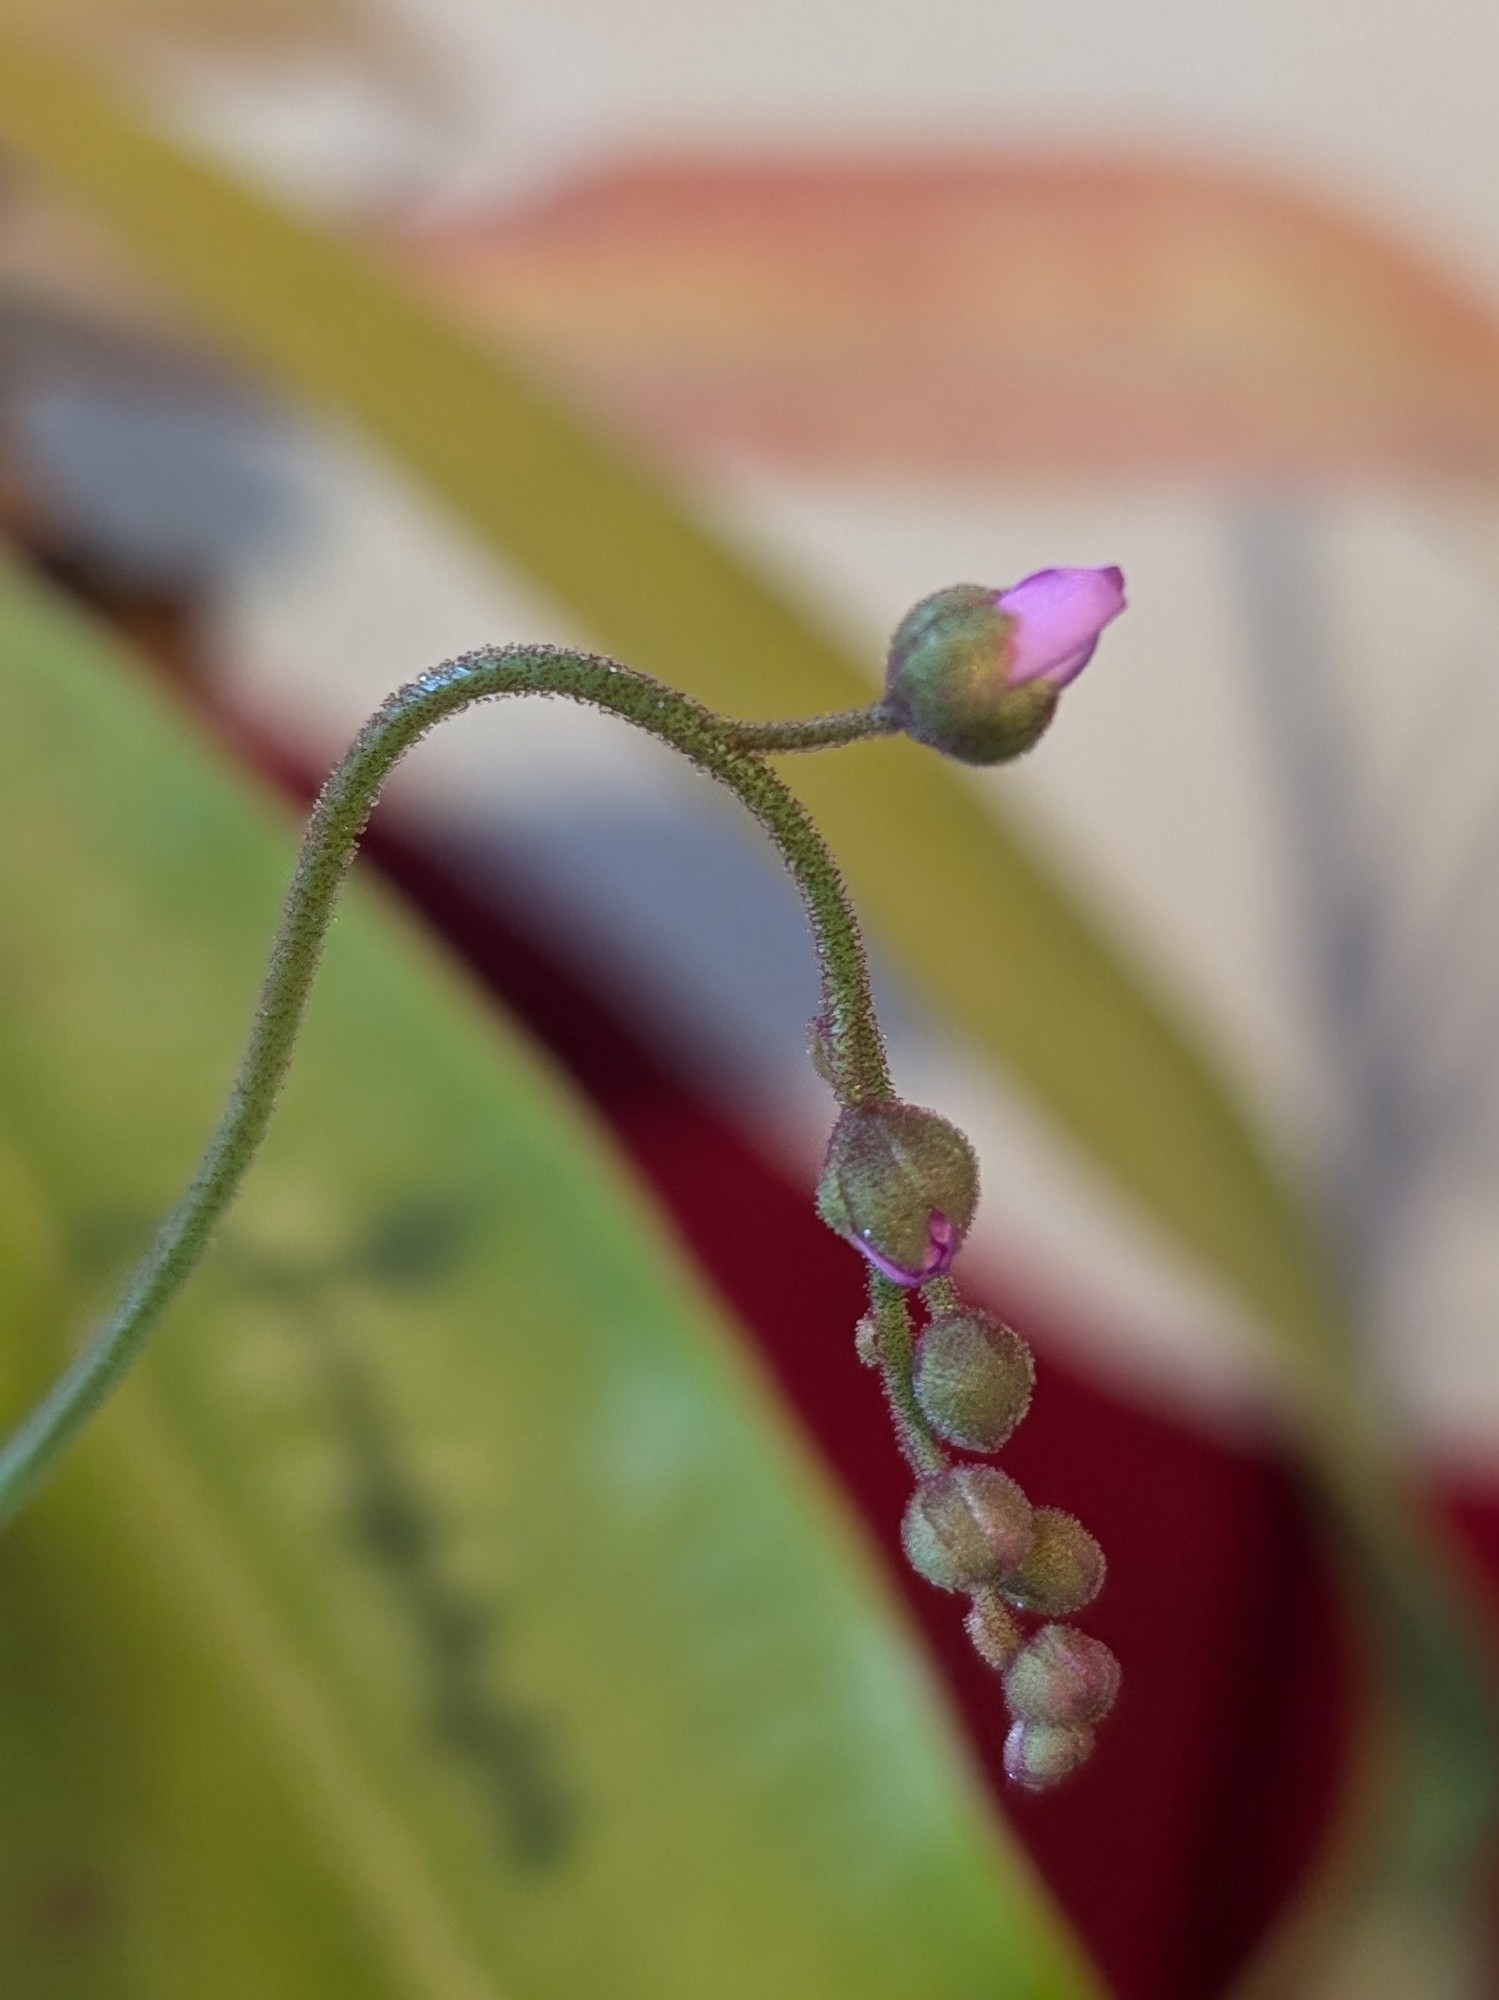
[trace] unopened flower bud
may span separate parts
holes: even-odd
[[[997,1672],[1004,1673],[1022,1647],[1022,1634],[1019,1624],[999,1593],[988,1586],[975,1590],[971,1607],[965,1618],[965,1628],[976,1651],[985,1662]]]
[[[902,1103],[862,1103],[845,1109],[835,1125],[817,1192],[818,1214],[894,1283],[912,1288],[946,1272],[972,1219],[977,1199],[977,1165],[965,1135],[935,1113]]]
[[[1009,1711],[1017,1721],[1075,1726],[1097,1724],[1108,1712],[1117,1697],[1121,1679],[1119,1662],[1107,1646],[1070,1626],[1050,1623],[1041,1627],[1021,1649],[1006,1672],[1004,1684]]]
[[[1060,692],[1088,664],[1103,628],[1125,608],[1123,577],[1118,568],[1066,568],[1038,571],[1002,592],[977,585],[954,585],[919,602],[896,629],[887,661],[885,707],[906,733],[948,755],[977,765],[1006,761],[1033,747],[1052,719]]]
[[[1102,1588],[1106,1573],[1105,1555],[1094,1537],[1072,1515],[1051,1506],[1035,1509],[1033,1538],[1023,1564],[1004,1583],[1005,1596],[1021,1609],[1050,1617],[1069,1615],[1090,1603]]]
[[[1031,1507],[1020,1487],[1006,1475],[988,1466],[964,1465],[923,1480],[907,1505],[902,1527],[903,1548],[914,1569],[937,1587],[967,1591],[1002,1579],[1020,1565],[1031,1536]]]
[[[982,1311],[967,1309],[933,1319],[922,1337],[914,1375],[915,1395],[931,1426],[945,1439],[968,1450],[993,1451],[1001,1447],[1027,1412],[1034,1383],[1034,1369],[1029,1349],[1016,1333]]]
[[[1091,1728],[1016,1721],[1007,1735],[1003,1756],[1006,1775],[1019,1786],[1032,1791],[1045,1790],[1070,1774],[1086,1762],[1092,1751],[1095,1739]]]

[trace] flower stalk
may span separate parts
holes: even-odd
[[[340,889],[386,778],[402,755],[439,722],[486,699],[529,694],[565,698],[618,717],[658,738],[732,793],[769,835],[798,889],[817,950],[822,999],[812,1032],[813,1059],[841,1105],[818,1194],[819,1213],[867,1259],[871,1330],[862,1349],[879,1366],[898,1442],[918,1482],[906,1514],[906,1553],[928,1580],[973,1595],[969,1634],[997,1673],[1015,1657],[1024,1700],[1012,1764],[1018,1782],[1041,1785],[1083,1761],[1117,1681],[1117,1667],[1099,1644],[1052,1625],[1023,1652],[1012,1613],[1032,1607],[1037,1523],[1050,1517],[993,1466],[952,1461],[943,1441],[992,1454],[1023,1416],[1030,1389],[1030,1358],[1016,1335],[965,1309],[947,1274],[978,1200],[977,1165],[969,1141],[942,1117],[896,1099],[877,1022],[859,927],[835,863],[809,815],[764,759],[771,754],[834,747],[902,731],[975,762],[1019,755],[1039,689],[1048,722],[1058,689],[1084,665],[1102,627],[1123,605],[1118,572],[1044,572],[1001,594],[963,585],[917,607],[895,635],[884,699],[865,708],[793,722],[737,723],[605,656],[544,645],[484,648],[445,663],[394,692],[364,726],[318,796],[304,835],[248,1039],[223,1112],[186,1191],[130,1278],[113,1312],[0,1451],[0,1524],[15,1515],[126,1373],[204,1252],[266,1134],[293,1054]],[[911,1298],[918,1295],[931,1323],[921,1355],[913,1337]]]

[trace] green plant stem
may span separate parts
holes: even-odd
[[[800,721],[753,723],[737,722],[729,725],[729,739],[736,749],[766,755],[835,747],[880,736],[898,733],[900,726],[880,702],[864,707],[834,712]]]
[[[870,1306],[876,1329],[876,1351],[889,1407],[901,1450],[918,1478],[928,1477],[947,1469],[947,1455],[931,1431],[915,1395],[913,1379],[913,1343],[907,1292],[873,1270],[869,1277]]]
[[[0,1451],[0,1523],[16,1512],[138,1356],[152,1327],[200,1258],[266,1133],[294,1049],[337,896],[381,787],[398,758],[439,721],[484,699],[521,693],[560,696],[615,714],[658,737],[730,790],[766,829],[797,884],[816,943],[834,1085],[843,1104],[891,1097],[889,1076],[874,1014],[859,929],[836,866],[804,809],[726,722],[682,695],[603,656],[538,646],[483,649],[447,663],[396,691],[366,724],[320,794],[308,824],[274,944],[250,1037],[223,1113],[183,1199],[168,1217],[110,1317]]]
[[[952,1279],[946,1276],[929,1281],[920,1288],[923,1301],[932,1315],[956,1313],[962,1309],[962,1300]]]

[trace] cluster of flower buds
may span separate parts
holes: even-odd
[[[897,1428],[919,1478],[901,1529],[906,1557],[925,1580],[971,1599],[965,1627],[978,1655],[1001,1677],[1012,1724],[1003,1751],[1008,1777],[1031,1790],[1046,1788],[1084,1763],[1120,1685],[1119,1665],[1107,1647],[1062,1622],[1097,1597],[1106,1566],[1099,1544],[1069,1513],[1032,1505],[1014,1479],[980,1459],[1002,1449],[1030,1406],[1034,1376],[1031,1354],[1016,1332],[960,1300],[945,1276],[975,1213],[978,1191],[977,1161],[964,1134],[933,1112],[879,1097],[845,1106],[834,1128],[817,1194],[818,1213],[900,1294],[897,1341],[881,1336],[878,1306],[858,1331],[861,1357],[882,1369]],[[1088,664],[1103,628],[1125,608],[1122,572],[1110,568],[1043,570],[1002,591],[960,584],[922,600],[897,627],[889,655],[882,711],[902,731],[949,756],[978,765],[1007,761],[1032,747],[1052,720],[1061,690]],[[812,1058],[828,1081],[833,1077],[825,1022],[813,1023]],[[919,1295],[928,1315],[913,1356],[907,1298]],[[1026,1635],[1025,1618],[1043,1621]]]
[[[889,1384],[897,1409],[905,1387],[926,1434],[922,1474],[905,1512],[901,1537],[909,1563],[927,1582],[971,1597],[965,1626],[978,1654],[1001,1676],[1012,1723],[1003,1760],[1013,1782],[1041,1790],[1077,1768],[1092,1751],[1094,1729],[1111,1707],[1119,1687],[1119,1667],[1106,1646],[1057,1621],[1085,1607],[1102,1587],[1106,1566],[1098,1543],[1072,1516],[1056,1508],[1034,1508],[1015,1480],[991,1464],[950,1460],[945,1447],[991,1456],[1005,1444],[1028,1410],[1035,1378],[1030,1350],[1016,1333],[981,1310],[958,1303],[944,1284],[920,1336],[907,1384]],[[910,1293],[943,1277],[971,1221],[978,1196],[973,1151],[960,1131],[933,1112],[891,1100],[846,1108],[835,1125],[818,1191],[819,1212],[886,1280]],[[861,1353],[887,1366],[872,1321],[861,1328]],[[1027,1639],[1021,1621],[1027,1615],[1045,1620]]]

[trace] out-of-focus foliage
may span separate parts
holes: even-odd
[[[0,1713],[7,1778],[0,1827],[0,1936],[17,1994],[312,1996],[646,1995],[1083,1996],[1092,1989],[974,1791],[932,1696],[847,1524],[700,1295],[677,1271],[656,1222],[562,1089],[367,889],[339,921],[279,1120],[240,1205],[141,1374],[52,1492],[6,1538]],[[55,1362],[61,1320],[106,1293],[185,1174],[228,1076],[291,855],[291,837],[96,640],[5,576],[0,592],[0,850],[26,861],[0,869],[0,1255],[9,1359],[34,1379]]]

